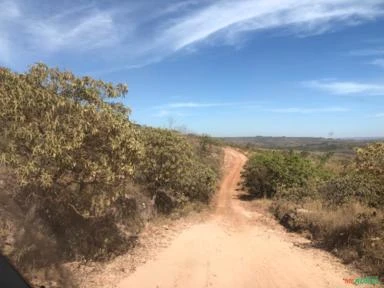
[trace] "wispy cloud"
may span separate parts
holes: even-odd
[[[372,59],[372,60],[365,62],[365,63],[377,66],[381,68],[384,68],[384,58],[381,58],[381,56],[384,56],[384,47],[377,47],[379,48],[370,49],[366,49],[354,50],[349,52],[348,55],[353,56],[358,56]],[[379,57],[380,58],[375,58],[375,57]]]
[[[347,112],[351,110],[346,107],[334,107],[336,106],[328,107],[281,107],[277,108],[273,107],[272,108],[267,106],[256,103],[248,102],[221,102],[213,103],[191,102],[179,102],[177,103],[170,103],[163,105],[153,107],[156,112],[152,115],[156,117],[182,116],[191,115],[191,114],[184,113],[189,110],[199,110],[208,108],[227,107],[236,107],[239,109],[248,109],[250,108],[254,111],[262,112],[283,113],[307,114],[326,113],[332,113]]]
[[[381,68],[384,68],[384,58],[377,58],[379,59],[375,59],[370,62],[369,63],[373,65],[377,66]]]
[[[0,2],[0,19],[4,21],[5,20],[15,19],[21,16],[21,14],[20,10],[18,6],[15,2],[11,1],[4,1]]]
[[[384,48],[376,48],[374,49],[368,49],[354,50],[349,52],[349,55],[354,56],[377,56],[384,55]]]
[[[247,103],[239,102],[238,103],[234,102],[209,102],[211,103],[205,102],[176,102],[170,103],[153,107],[156,112],[152,115],[156,117],[177,116],[184,116],[188,115],[183,111],[194,109],[194,110],[199,109],[212,108],[216,107],[231,106],[240,106],[247,105]]]
[[[316,34],[325,32],[335,27],[334,24],[356,24],[356,21],[365,21],[374,19],[376,17],[383,15],[382,1],[374,0],[357,1],[355,0],[336,0],[332,1],[326,0],[302,1],[304,0],[282,0],[278,1],[264,0],[257,1],[247,0],[229,0],[225,1],[216,1],[212,4],[186,16],[180,18],[176,23],[172,23],[160,36],[157,41],[171,43],[173,50],[178,50],[191,44],[196,43],[208,38],[216,33],[221,32],[223,37],[233,37],[237,34],[246,32],[285,26],[291,26],[296,29],[312,32]]]
[[[139,3],[121,4],[120,0],[107,6],[96,1],[89,5],[72,8],[71,1],[64,1],[51,6],[45,9],[36,9],[27,0],[5,1],[0,0],[0,31],[2,36],[16,33],[20,36],[8,40],[8,53],[31,53],[35,55],[57,54],[68,51],[74,55],[97,49],[102,52],[97,54],[104,62],[98,64],[98,69],[108,71],[137,68],[157,62],[180,50],[196,49],[197,44],[207,41],[219,45],[237,45],[242,37],[262,30],[282,28],[298,35],[308,35],[325,33],[349,25],[357,25],[384,16],[383,0],[251,0],[171,1],[168,6],[162,1],[157,2],[145,1]],[[2,53],[1,58],[5,58],[6,53]],[[0,36],[0,40],[7,37]],[[5,50],[4,43],[1,49]],[[8,25],[3,25],[5,20]]]
[[[302,83],[304,86],[317,89],[322,90],[329,93],[339,95],[384,95],[384,84],[371,83],[367,83],[347,81],[330,81],[315,80]]]
[[[163,109],[161,109],[152,114],[152,116],[157,117],[173,117],[175,116],[180,117],[187,116],[187,114],[179,111],[169,110]]]
[[[170,103],[163,106],[161,106],[169,109],[184,108],[201,108],[216,107],[233,105],[244,104],[242,103],[234,103],[232,102],[228,103],[224,102],[220,103],[220,102],[215,103],[211,103],[193,102],[179,102],[175,103]]]
[[[108,10],[102,10],[94,5],[79,6],[56,13],[51,13],[48,15],[40,14],[20,1],[0,1],[0,62],[11,62],[10,59],[24,55],[34,55],[39,58],[48,54],[52,54],[64,52],[74,53],[78,55],[83,52],[101,48],[110,47],[118,44],[120,37],[112,12]]]
[[[168,103],[163,105],[155,106],[154,109],[193,109],[206,108],[230,106],[231,107],[248,107],[259,108],[261,103],[261,102],[250,101],[236,102],[228,102],[222,101],[220,102],[178,102]]]
[[[27,28],[27,33],[31,34],[31,39],[32,45],[36,47],[36,49],[41,48],[52,52],[67,49],[75,50],[73,49],[89,50],[113,45],[117,44],[119,37],[111,14],[107,12],[103,12],[96,10],[87,12],[74,21],[68,21],[72,15],[79,14],[75,12],[70,13],[64,12],[63,15],[56,15],[52,19],[40,20],[35,22]]]
[[[350,111],[350,109],[349,108],[341,107],[331,107],[313,108],[293,107],[289,108],[280,108],[266,109],[266,111],[277,113],[289,113],[306,114],[325,113],[344,112]]]
[[[0,36],[0,60],[6,64],[10,64],[12,61],[10,45],[8,38],[4,35],[2,36]]]
[[[177,102],[169,103],[152,107],[151,110],[156,112],[151,115],[156,117],[175,116],[184,116],[191,115],[192,111],[202,110],[213,109],[221,107],[232,107],[240,109],[260,109],[262,107],[259,102],[250,102],[246,101],[242,102],[227,102],[224,101],[220,102]]]
[[[376,113],[378,114],[374,114],[373,117],[376,118],[384,118],[384,113]]]
[[[14,25],[15,21],[17,21],[21,15],[20,11],[18,7],[14,2],[9,1],[0,2],[0,61],[2,61],[6,64],[11,64],[13,55],[12,54],[13,44],[10,39],[10,34],[9,28]]]

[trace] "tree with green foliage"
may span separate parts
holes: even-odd
[[[334,205],[341,205],[353,201],[358,201],[372,207],[382,208],[384,204],[384,143],[373,143],[363,147],[361,147],[356,150],[356,158],[347,170],[345,174],[328,182],[323,188],[321,192],[327,203]]]
[[[248,160],[242,173],[242,186],[251,194],[260,197],[271,198],[277,193],[278,189],[287,189],[300,187],[304,187],[308,182],[310,178],[314,177],[315,171],[313,164],[309,159],[305,158],[294,152],[266,151],[267,152],[256,153]]]
[[[368,173],[374,175],[383,179],[384,177],[384,142],[379,143],[374,143],[358,149],[356,151],[357,156],[356,157],[356,166],[358,171],[362,173]]]
[[[324,167],[327,162],[333,157],[334,153],[335,152],[327,152],[325,153],[318,158],[320,158],[319,167]]]
[[[200,151],[203,155],[204,154],[208,153],[211,149],[213,144],[215,143],[213,138],[206,134],[202,134],[204,135],[199,136]]]
[[[178,204],[193,201],[207,202],[214,191],[216,175],[203,160],[202,156],[191,147],[184,137],[173,131],[141,127],[129,120],[130,109],[115,101],[127,93],[127,86],[120,84],[116,85],[87,77],[78,77],[70,72],[50,68],[43,64],[33,65],[26,73],[16,73],[0,67],[0,165],[5,167],[15,175],[20,185],[15,189],[14,198],[22,208],[30,211],[36,219],[42,220],[59,245],[61,253],[71,257],[104,258],[120,252],[129,247],[127,243],[131,241],[117,224],[141,217],[137,201],[149,202],[147,197],[148,191],[154,196],[161,194],[171,197]]]
[[[172,131],[146,127],[142,129],[142,139],[145,149],[145,154],[137,169],[136,179],[142,184],[146,185],[155,197],[160,190],[180,204],[187,201],[198,201],[207,202],[214,191],[214,186],[216,179],[214,172],[199,161],[192,148],[182,135]]]
[[[74,211],[85,218],[104,215],[107,210],[123,191],[124,180],[132,176],[142,151],[138,129],[128,120],[129,110],[122,105],[110,101],[127,93],[127,87],[121,84],[115,85],[87,77],[78,77],[70,72],[49,68],[43,64],[33,65],[27,73],[16,73],[4,68],[0,68],[0,133],[5,139],[2,143],[0,158],[1,164],[12,168],[21,184],[24,192],[23,199],[42,207],[52,207],[49,213],[54,213],[54,207],[63,207]]]

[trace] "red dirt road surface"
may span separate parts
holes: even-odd
[[[241,170],[246,160],[245,156],[236,150],[229,148],[225,148],[225,160],[224,175],[221,186],[216,196],[215,207],[211,217],[203,223],[199,223],[185,229],[171,242],[169,246],[158,254],[155,259],[146,263],[125,278],[117,286],[121,288],[201,288],[205,287],[222,288],[275,288],[325,287],[338,288],[352,286],[344,283],[343,278],[349,278],[352,274],[337,260],[327,253],[310,247],[307,240],[297,235],[286,232],[272,221],[265,221],[266,217],[263,213],[252,211],[244,201],[239,200],[237,196],[240,192],[236,190],[240,177]]]

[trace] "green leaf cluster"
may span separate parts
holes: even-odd
[[[334,205],[341,205],[349,202],[356,201],[360,202],[372,207],[382,208],[384,204],[384,143],[373,143],[363,147],[361,147],[356,150],[356,156],[354,160],[343,175],[329,181],[321,191],[327,203]]]
[[[308,159],[297,153],[280,151],[264,151],[266,152],[256,153],[249,158],[242,173],[242,185],[249,193],[258,197],[264,197],[269,198],[274,197],[278,190],[290,189],[294,188],[303,187],[307,184],[309,180],[316,177],[316,170],[314,164]]]
[[[207,202],[214,191],[216,179],[215,173],[208,167],[202,163],[194,152],[193,148],[183,136],[173,131],[146,127],[142,129],[141,137],[145,148],[144,156],[138,166],[136,178],[139,183],[146,185],[151,192],[155,196],[158,191],[164,192],[179,204],[181,204],[186,201],[198,201]]]
[[[26,192],[25,197],[43,205],[49,203],[54,206],[61,205],[75,211],[85,217],[102,216],[108,207],[115,201],[121,192],[122,181],[134,174],[135,166],[142,153],[142,146],[139,140],[139,130],[128,120],[129,110],[120,105],[111,103],[112,99],[122,96],[127,93],[127,87],[121,84],[115,85],[87,77],[77,77],[70,72],[49,68],[43,64],[33,65],[27,73],[16,73],[4,68],[0,68],[0,134],[6,140],[2,142],[0,160],[2,164],[13,168]]]
[[[51,229],[64,254],[72,256],[103,257],[125,249],[130,241],[118,225],[152,217],[152,209],[148,194],[156,196],[162,193],[178,205],[191,201],[207,202],[215,189],[216,175],[206,162],[209,156],[195,151],[184,136],[172,131],[142,127],[129,121],[130,109],[117,102],[128,92],[126,85],[108,83],[88,77],[79,77],[70,72],[50,68],[43,64],[35,64],[25,73],[16,73],[0,67],[0,164],[16,175],[19,184],[13,197],[25,211],[31,211]],[[138,225],[131,223],[133,228]]]

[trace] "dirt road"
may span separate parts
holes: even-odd
[[[244,155],[230,148],[225,148],[225,158],[224,177],[215,203],[216,207],[211,218],[204,223],[194,225],[181,232],[166,249],[157,255],[156,259],[141,266],[133,273],[119,283],[118,288],[199,288],[207,287],[220,288],[253,288],[257,287],[268,288],[279,287],[283,288],[296,287],[324,287],[337,288],[351,286],[344,283],[343,278],[350,278],[351,274],[335,258],[324,252],[306,246],[306,240],[296,235],[287,233],[280,227],[266,223],[264,215],[246,208],[246,204],[236,196],[241,192],[236,191],[241,169],[247,159]]]

